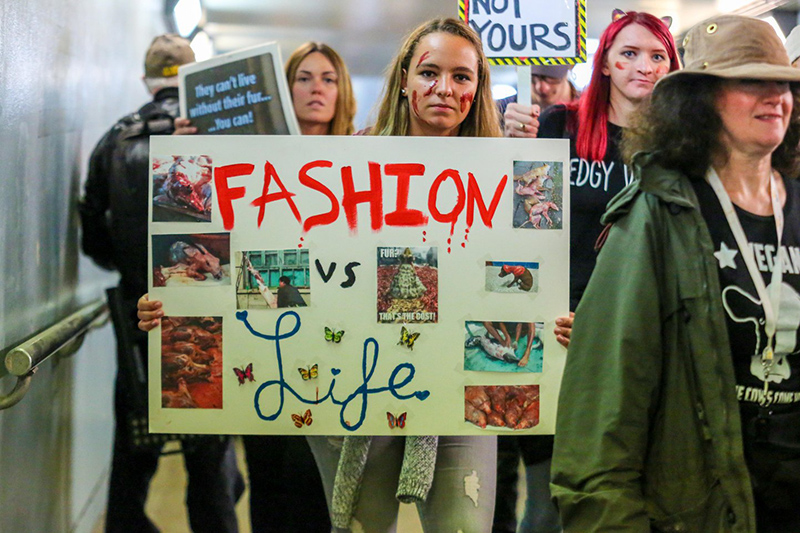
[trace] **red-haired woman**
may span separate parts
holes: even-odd
[[[665,21],[647,13],[615,11],[613,21],[601,35],[597,53],[594,58],[592,78],[579,100],[570,104],[554,106],[541,115],[538,138],[569,138],[571,150],[571,208],[570,309],[574,311],[588,282],[596,260],[594,245],[602,230],[599,220],[611,198],[634,178],[620,157],[618,146],[623,129],[628,127],[631,117],[650,95],[657,80],[680,67],[674,40]],[[560,341],[569,341],[565,336]]]
[[[614,11],[612,22],[602,34],[594,61],[591,81],[576,102],[551,107],[542,114],[539,120],[538,138],[570,138],[571,227],[570,278],[570,316],[556,319],[556,337],[564,346],[568,346],[574,312],[586,287],[596,262],[595,243],[603,230],[600,219],[609,201],[633,179],[632,173],[623,162],[618,146],[622,133],[641,104],[649,98],[656,81],[680,67],[676,46],[668,27],[669,19],[663,20],[647,13]],[[528,497],[520,531],[559,531],[557,515],[549,499],[549,474],[553,437],[521,437],[520,445],[526,466]],[[522,205],[517,205],[514,219],[527,217]]]

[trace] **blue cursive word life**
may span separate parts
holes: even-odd
[[[361,427],[366,416],[368,399],[371,394],[379,394],[387,391],[400,400],[408,400],[414,398],[423,401],[429,397],[430,392],[426,390],[414,392],[410,394],[401,394],[400,390],[413,380],[416,368],[410,363],[399,363],[392,372],[386,386],[370,388],[369,384],[378,362],[379,350],[378,342],[373,338],[367,338],[364,342],[362,357],[362,383],[349,395],[343,399],[337,399],[334,393],[336,377],[342,370],[335,368],[331,369],[332,379],[327,394],[321,398],[308,399],[303,397],[284,380],[284,372],[281,348],[281,341],[291,338],[300,331],[301,323],[299,315],[293,311],[285,311],[276,322],[274,336],[255,331],[247,319],[247,311],[236,312],[236,318],[241,321],[252,335],[275,343],[278,373],[278,379],[264,382],[257,389],[254,400],[256,413],[263,420],[272,421],[279,417],[283,409],[286,390],[300,401],[307,404],[320,404],[330,400],[333,404],[341,406],[340,421],[342,427],[349,431],[354,431]],[[263,413],[259,402],[261,394],[273,387],[278,387],[279,402],[275,411],[270,414]],[[345,412],[352,401],[360,401],[359,417],[356,423],[347,423],[345,417]],[[283,334],[281,326],[285,318],[294,318],[294,326]],[[371,363],[368,369],[368,360],[371,355]],[[402,372],[406,372],[404,376],[400,376]]]

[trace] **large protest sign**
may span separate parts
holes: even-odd
[[[171,136],[151,139],[153,198],[171,194],[188,210],[208,206],[208,220],[193,218],[178,222],[151,222],[151,297],[163,301],[166,318],[150,335],[150,421],[153,432],[237,434],[420,434],[553,433],[559,385],[566,354],[553,335],[555,318],[568,314],[569,244],[569,170],[567,141],[470,138],[243,136]]]
[[[485,55],[491,64],[502,65],[535,65],[574,64],[586,61],[586,0],[458,0],[459,16],[480,35]]]
[[[200,133],[229,134],[298,134],[299,130],[294,113],[290,95],[283,71],[279,47],[274,42],[217,56],[208,60],[179,67],[179,81],[181,116],[189,118]]]

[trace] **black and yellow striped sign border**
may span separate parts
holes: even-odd
[[[487,57],[488,62],[492,65],[509,65],[513,66],[526,65],[572,65],[586,62],[587,58],[586,45],[586,0],[576,0],[576,34],[577,56],[565,58],[545,57]],[[469,23],[468,10],[470,0],[458,0],[458,17],[465,22]]]

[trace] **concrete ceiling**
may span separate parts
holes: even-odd
[[[285,58],[299,44],[309,40],[323,41],[335,48],[345,59],[354,76],[374,76],[382,73],[406,33],[424,20],[441,16],[455,16],[457,12],[457,0],[202,0],[206,11],[205,30],[212,38],[218,54],[271,41],[279,41]],[[672,31],[677,36],[694,24],[726,8],[757,15],[788,2],[784,0],[758,0],[754,2],[746,0],[587,0],[587,36],[597,38],[608,23],[613,9],[646,11],[658,16],[671,15],[674,20]],[[548,3],[556,0],[522,0]]]

